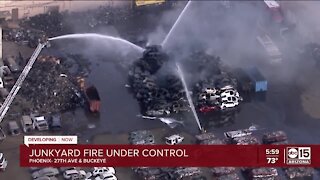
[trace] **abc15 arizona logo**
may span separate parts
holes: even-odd
[[[286,150],[286,164],[291,165],[307,165],[311,164],[311,148],[309,147],[287,147]]]

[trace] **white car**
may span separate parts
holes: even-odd
[[[219,90],[225,91],[226,90],[231,90],[229,89],[234,90],[234,87],[230,85],[227,85],[223,87]]]
[[[5,170],[7,166],[8,162],[7,162],[6,158],[5,158],[3,153],[0,153],[0,170]]]
[[[115,169],[112,167],[95,167],[92,173],[92,177],[93,175],[94,177],[102,174],[115,174]]]
[[[0,88],[4,88],[4,84],[2,78],[0,76]]]
[[[221,109],[224,110],[228,108],[233,108],[237,106],[238,105],[240,104],[237,102],[235,102],[223,101],[221,105],[220,106]]]
[[[229,89],[227,90],[223,92],[222,92],[220,96],[222,97],[227,96],[233,96],[240,97],[239,93],[235,90],[233,89]]]
[[[166,137],[166,144],[169,145],[173,145],[181,143],[184,139],[185,138],[177,134],[173,135],[172,135],[168,137]]]
[[[63,173],[63,177],[66,179],[73,179],[80,178],[78,179],[86,177],[86,172],[82,170],[79,170],[79,171],[75,169],[70,169],[72,170],[67,170]]]
[[[37,130],[41,131],[48,130],[49,128],[48,122],[47,121],[44,116],[31,116],[32,120],[33,120],[34,126]]]
[[[234,103],[238,105],[239,103],[239,99],[237,97],[233,96],[224,96],[226,97],[222,97],[221,100],[223,102],[230,102]]]
[[[110,173],[102,173],[104,174],[100,174],[100,176],[96,177],[95,180],[117,180],[117,178],[114,174]]]

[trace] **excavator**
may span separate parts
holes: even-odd
[[[48,38],[44,36],[40,40],[39,38],[39,43],[32,55],[30,59],[24,68],[19,77],[12,88],[10,92],[3,103],[0,108],[0,123],[3,121],[4,117],[9,109],[12,102],[20,89],[22,85],[22,84],[30,71],[37,58],[44,47],[49,47],[50,45]],[[1,139],[1,137],[0,136],[0,141]],[[2,138],[3,140],[5,137]]]

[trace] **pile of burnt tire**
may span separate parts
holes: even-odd
[[[71,110],[81,105],[83,101],[83,97],[81,94],[79,85],[76,82],[76,78],[69,74],[68,68],[66,68],[62,59],[51,56],[39,56],[36,62],[27,77],[23,84],[21,90],[21,96],[31,103],[30,109],[41,113],[58,112],[64,111]]]
[[[132,92],[137,100],[139,101],[143,114],[151,116],[159,116],[166,115],[170,114],[174,112],[177,113],[181,111],[185,111],[189,109],[182,83],[179,78],[175,75],[171,74],[159,75],[159,70],[169,59],[168,55],[163,52],[161,46],[148,46],[145,51],[142,58],[139,59],[134,63],[129,72],[129,83]]]

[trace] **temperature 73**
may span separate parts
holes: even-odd
[[[275,164],[278,160],[278,158],[276,157],[268,157],[266,158],[267,160],[267,164]]]

